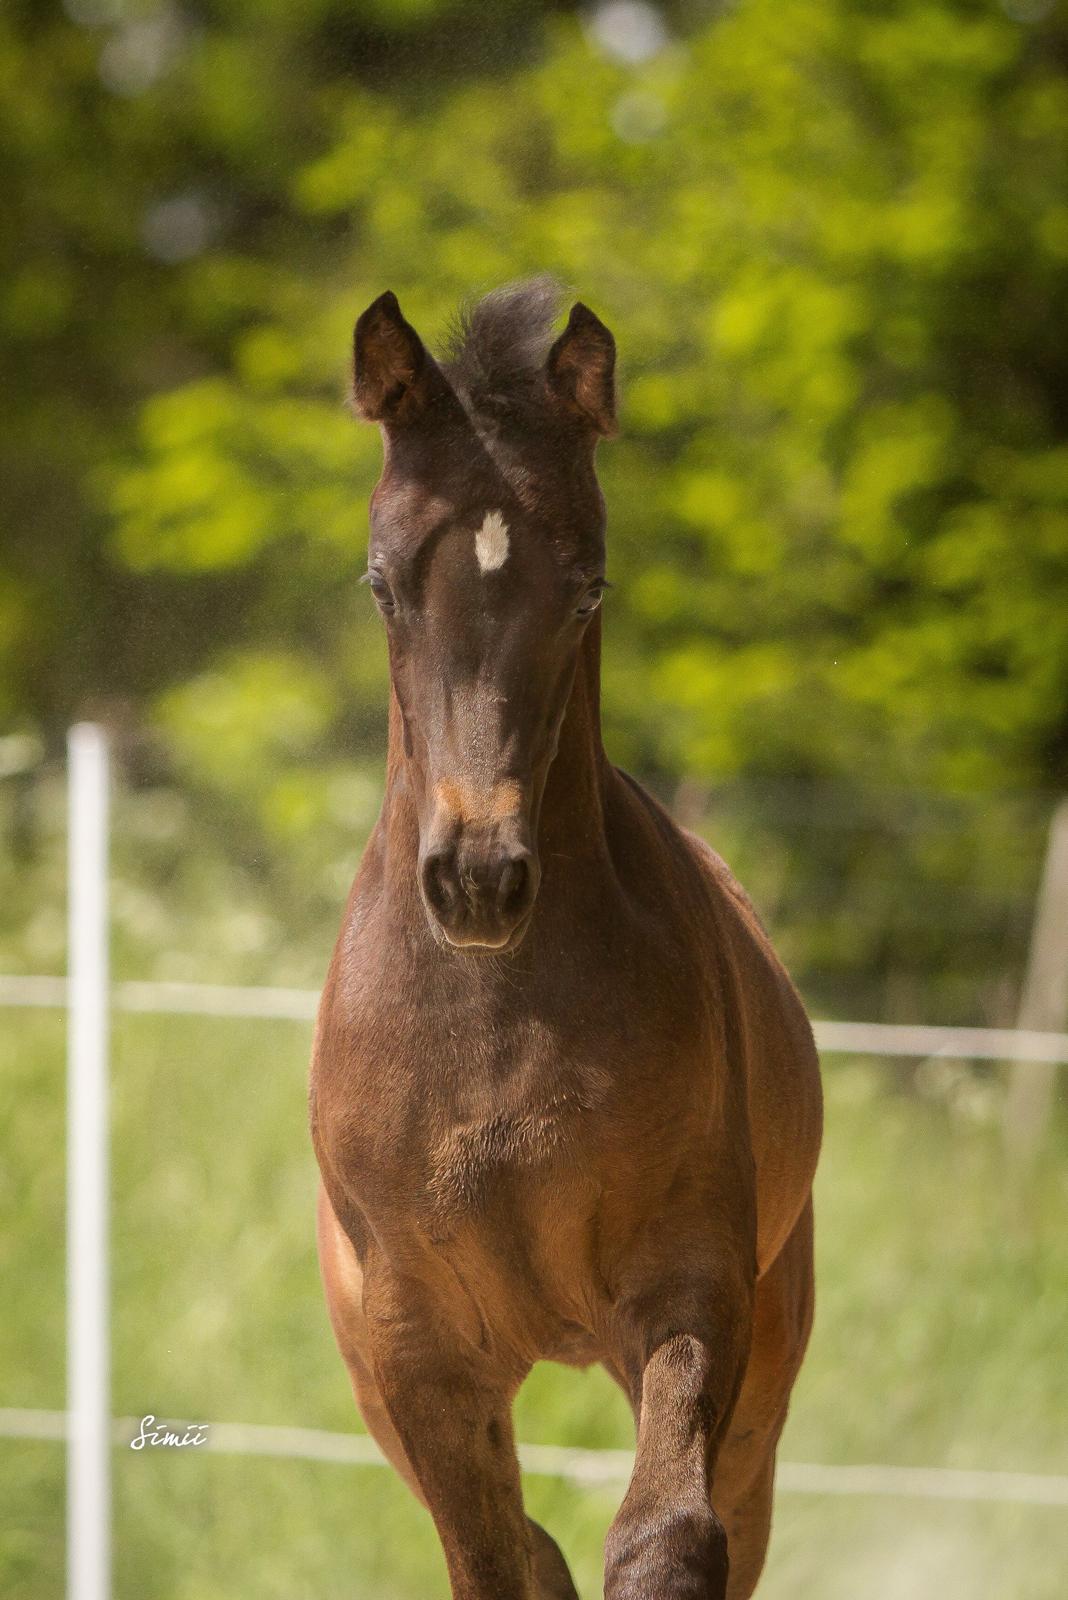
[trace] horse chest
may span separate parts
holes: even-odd
[[[583,1110],[565,1090],[524,1105],[489,1110],[433,1132],[426,1150],[426,1204],[440,1225],[477,1215],[494,1200],[514,1199],[574,1152]]]
[[[386,1180],[394,1198],[403,1193],[409,1212],[434,1232],[449,1232],[457,1223],[540,1190],[543,1181],[589,1154],[598,1115],[614,1096],[609,1051],[578,1049],[542,1018],[527,1014],[506,1020],[460,1014],[453,1006],[438,1013],[431,1045],[425,1035],[417,1048],[393,1029],[393,1060],[374,1062],[362,1073],[365,1136],[370,1163]]]
[[[521,1006],[508,991],[456,995],[441,980],[434,991],[423,985],[415,1022],[403,984],[368,996],[344,1054],[344,1074],[333,1102],[335,1163],[379,1237],[394,1239],[399,1250],[419,1250],[419,1239],[477,1249],[504,1261],[555,1249],[555,1242],[589,1224],[600,1192],[611,1184],[619,1143],[647,1153],[675,1140],[681,1118],[661,1075],[678,1045],[638,987],[590,1000],[581,981],[565,1003]]]
[[[478,1311],[485,1337],[526,1353],[528,1360],[549,1357],[585,1366],[594,1356],[586,1311],[590,1296],[591,1231],[601,1189],[583,1125],[585,1113],[563,1096],[552,1101],[461,1122],[442,1134],[428,1152],[428,1179],[410,1219]]]

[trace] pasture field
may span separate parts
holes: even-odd
[[[815,1335],[781,1451],[787,1461],[928,1465],[1068,1473],[1068,1131],[1061,1120],[1047,1152],[1026,1182],[1010,1181],[997,1134],[998,1079],[928,1071],[925,1094],[907,1091],[899,1068],[832,1058],[825,1068],[829,1124],[818,1188],[819,1305]],[[314,1165],[304,1129],[308,1027],[274,1022],[117,1017],[113,1056],[114,1411],[125,1414],[353,1429],[355,1414],[321,1301],[313,1244]],[[385,1470],[172,1451],[114,1452],[116,1600],[432,1600],[448,1593],[432,1525]],[[838,1498],[782,1492],[761,1600],[1061,1600],[1068,1563],[1068,1510],[1052,1508],[859,1497]],[[5,1012],[0,1037],[0,1262],[0,1406],[61,1408],[64,1396],[63,1243],[63,1022],[60,1014]],[[10,1600],[59,1600],[63,1590],[63,1451],[56,1444],[2,1440],[0,1451],[0,1592]],[[630,1445],[629,1414],[606,1376],[538,1368],[517,1403],[517,1435],[526,1441],[594,1446]],[[528,1477],[528,1506],[561,1540],[586,1600],[600,1595],[600,1545],[620,1493]]]

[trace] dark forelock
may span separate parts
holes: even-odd
[[[563,289],[550,275],[542,275],[500,287],[474,304],[461,309],[450,332],[444,352],[444,366],[452,386],[460,392],[476,412],[491,418],[528,413],[545,405],[543,374],[546,357],[552,340],[552,327],[562,307]]]

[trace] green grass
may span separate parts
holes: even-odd
[[[818,1193],[819,1312],[782,1452],[786,1459],[1068,1471],[1068,1369],[1063,1346],[1068,1296],[1068,1143],[1063,1128],[1026,1186],[1010,1184],[993,1122],[997,1085],[982,1099],[926,1100],[894,1091],[890,1071],[842,1062],[828,1068],[828,1134]],[[352,1429],[355,1414],[322,1307],[313,1244],[314,1168],[305,1133],[306,1027],[194,1019],[117,1019],[113,1068],[114,1407],[117,1412]],[[448,1594],[432,1526],[386,1471],[205,1454],[115,1451],[116,1600],[428,1600]],[[781,1494],[762,1600],[1061,1600],[1068,1563],[1068,1514],[1053,1509]],[[0,1405],[57,1408],[63,1405],[63,1027],[59,1016],[6,1013],[0,1038],[1,1278]],[[0,1592],[11,1600],[58,1600],[63,1586],[63,1451],[56,1445],[0,1440]],[[517,1402],[517,1433],[526,1440],[594,1445],[630,1444],[628,1410],[605,1376],[538,1368]],[[559,1536],[589,1600],[600,1594],[600,1546],[619,1494],[528,1478],[528,1507]]]

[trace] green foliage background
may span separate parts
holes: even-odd
[[[387,285],[431,338],[463,297],[532,271],[553,271],[615,326],[623,356],[623,437],[602,451],[615,585],[606,626],[605,707],[612,754],[671,795],[685,776],[689,804],[747,876],[817,1000],[868,1008],[988,1017],[1010,1010],[1050,795],[1068,782],[1068,352],[1068,37],[1062,12],[1044,0],[761,0],[652,7],[593,11],[484,0],[220,0],[180,9],[163,0],[15,0],[0,19],[4,282],[0,311],[10,374],[0,394],[0,463],[7,492],[0,575],[0,713],[51,750],[72,716],[99,713],[125,728],[133,779],[183,790],[221,863],[253,852],[279,905],[321,880],[322,910],[366,829],[383,739],[386,671],[377,622],[357,586],[379,445],[342,404],[352,320]],[[952,895],[957,928],[932,909]]]
[[[834,1005],[988,1018],[1010,1011],[1050,795],[1068,782],[1068,354],[1063,336],[1068,278],[1068,36],[1062,11],[1045,0],[746,0],[650,8],[586,13],[514,0],[210,0],[180,9],[164,0],[13,0],[0,18],[4,284],[0,307],[9,373],[0,395],[0,468],[7,489],[0,576],[0,715],[25,738],[9,748],[9,767],[87,711],[125,728],[132,779],[184,791],[221,863],[254,853],[279,905],[322,887],[321,916],[366,828],[382,746],[386,669],[376,620],[357,586],[379,443],[343,406],[353,316],[386,285],[430,338],[462,297],[546,268],[592,303],[617,331],[623,367],[623,437],[603,451],[613,579],[604,667],[609,748],[670,796],[685,775],[689,804],[745,874],[816,999]]]

